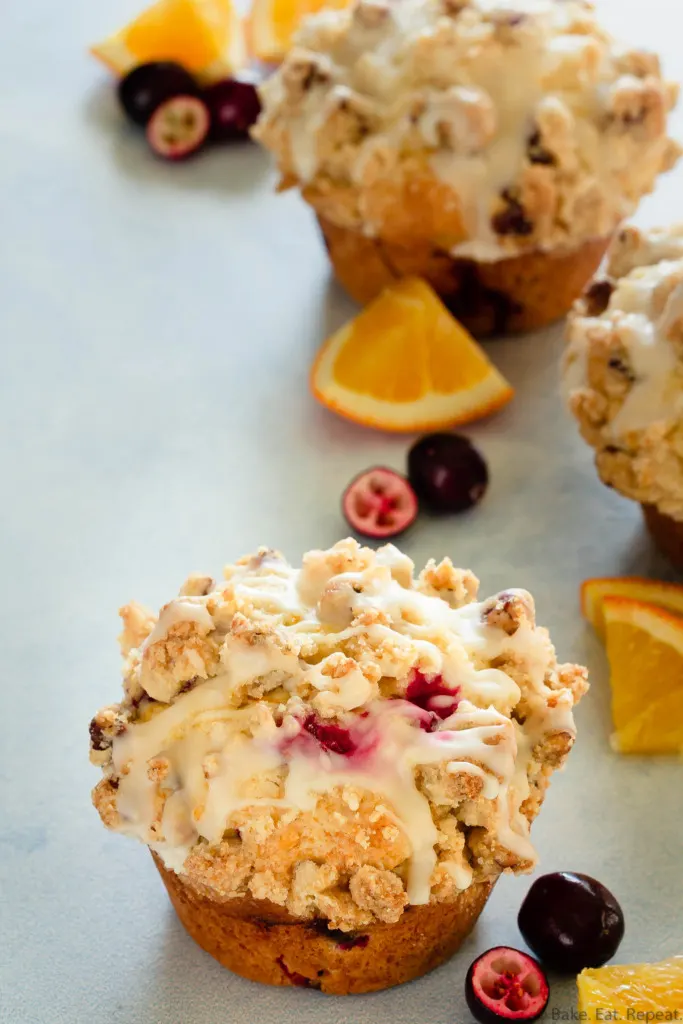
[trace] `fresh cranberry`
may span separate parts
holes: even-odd
[[[466,999],[471,1013],[480,1024],[497,1024],[501,1021],[534,1021],[543,1014],[549,1000],[549,986],[541,966],[531,957],[515,949],[507,947],[496,947],[479,956],[469,968],[465,984]]]
[[[479,502],[485,494],[488,484],[488,470],[484,459],[467,438],[456,434],[436,433],[424,437],[414,444],[408,455],[408,479],[419,499],[432,511],[438,513],[455,513],[465,511]]]
[[[586,968],[600,967],[614,956],[622,940],[625,928],[623,910],[614,895],[600,882],[589,876],[571,872],[556,872],[539,877],[533,882],[521,906],[518,917],[518,925],[527,944],[546,966],[561,972],[575,974]]]
[[[250,127],[256,122],[261,109],[257,91],[253,83],[234,79],[226,79],[209,86],[204,92],[202,97],[209,110],[211,118],[210,138],[216,142],[224,142],[249,138]]]
[[[167,100],[180,95],[198,95],[199,89],[191,73],[175,62],[167,61],[155,61],[136,66],[120,82],[118,88],[118,98],[123,109],[130,120],[139,125],[146,126],[156,109]]]
[[[418,502],[412,487],[404,477],[387,467],[376,467],[362,473],[351,481],[342,497],[342,511],[348,523],[359,535],[375,539],[386,539],[397,536],[404,531],[415,521],[418,511]]]
[[[148,122],[146,132],[148,143],[154,152],[165,159],[173,161],[184,159],[199,151],[206,141],[209,129],[209,113],[204,103],[197,96],[181,95],[169,99],[158,106]]]

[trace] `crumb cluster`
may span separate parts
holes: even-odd
[[[603,481],[624,495],[683,522],[683,224],[668,229],[643,232],[631,226],[622,231],[613,244],[603,275],[594,281],[577,305],[570,320],[565,372],[570,407],[588,444],[594,448],[597,468]]]
[[[253,134],[277,156],[284,188],[298,184],[316,212],[332,223],[400,244],[428,242],[446,253],[494,259],[532,249],[574,248],[591,238],[608,236],[652,188],[659,173],[674,166],[681,150],[666,134],[667,115],[677,100],[677,87],[664,79],[656,55],[623,47],[601,28],[591,3],[581,0],[519,0],[513,5],[484,0],[358,0],[349,10],[324,12],[306,20],[282,66],[261,88],[263,112]]]
[[[140,839],[192,885],[218,901],[247,896],[282,906],[296,919],[325,919],[330,927],[350,932],[377,921],[396,922],[409,902],[447,901],[475,881],[532,868],[535,855],[528,839],[529,824],[540,808],[552,771],[562,765],[575,739],[571,708],[588,686],[583,667],[558,664],[547,631],[536,626],[533,599],[519,589],[477,602],[477,578],[445,561],[428,564],[415,580],[413,562],[391,545],[374,552],[346,539],[327,551],[310,551],[296,571],[278,553],[265,549],[226,568],[224,582],[192,575],[157,618],[134,602],[123,609],[124,697],[120,703],[100,710],[91,723],[91,759],[104,773],[92,796],[105,826]]]

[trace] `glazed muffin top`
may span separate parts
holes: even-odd
[[[565,381],[570,407],[586,440],[596,451],[596,465],[603,481],[626,496],[644,504],[654,505],[663,513],[683,522],[683,224],[666,229],[643,232],[629,226],[619,234],[611,249],[604,275],[593,283],[570,317],[568,347],[565,358]]]
[[[309,551],[298,571],[268,548],[226,567],[224,582],[192,575],[157,617],[134,603],[123,608],[124,699],[96,714],[91,724],[91,760],[104,770],[93,797],[104,824],[139,839],[197,888],[219,899],[248,896],[280,905],[296,918],[322,918],[344,931],[400,917],[404,906],[449,898],[477,880],[531,867],[536,862],[528,827],[541,802],[552,770],[562,764],[575,739],[572,706],[587,686],[584,668],[558,664],[546,630],[535,627],[531,595],[513,589],[482,603],[476,601],[477,579],[448,562],[430,562],[415,580],[413,562],[391,545],[374,552],[348,539],[327,551]]]
[[[281,68],[262,87],[263,113],[253,134],[277,156],[285,187],[298,184],[319,213],[341,226],[409,243],[423,236],[454,255],[490,260],[532,249],[572,248],[591,238],[608,236],[652,188],[658,174],[674,165],[680,150],[666,135],[666,115],[676,101],[677,88],[663,79],[656,55],[622,47],[601,28],[586,0],[358,0],[349,10],[328,10],[306,20]]]

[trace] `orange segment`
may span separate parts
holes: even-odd
[[[91,52],[117,74],[124,75],[138,64],[156,60],[174,60],[204,79],[213,80],[228,76],[245,63],[245,47],[241,23],[230,0],[159,0],[118,33],[92,48]]]
[[[615,730],[613,746],[622,753],[645,754],[671,754],[683,752],[683,618],[656,606],[623,597],[607,597],[604,601],[605,626],[612,692],[612,711]]]
[[[610,1019],[623,1021],[632,1020],[653,1021],[676,1020],[675,1010],[683,1019],[683,956],[677,956],[659,963],[609,966],[596,969],[585,969],[577,978],[579,996],[578,1009],[586,1015],[582,1019],[592,1022]]]
[[[311,387],[316,398],[329,408],[348,418],[366,425],[393,431],[418,431],[465,424],[490,413],[507,403],[513,397],[513,390],[470,335],[451,315],[428,284],[417,278],[407,278],[390,286],[352,321],[327,340],[317,357],[311,373]]]
[[[252,53],[259,59],[266,62],[279,63],[284,57],[291,46],[294,33],[305,16],[316,13],[324,8],[340,9],[350,6],[353,0],[254,0],[250,18],[248,31]]]
[[[609,596],[622,596],[649,603],[683,614],[683,586],[649,579],[634,577],[622,578],[597,578],[585,580],[581,587],[581,607],[583,615],[594,627],[600,638],[604,640],[605,628],[603,609],[603,600]]]

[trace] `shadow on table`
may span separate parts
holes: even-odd
[[[617,570],[616,575],[631,576],[642,576],[655,579],[675,582],[680,580],[681,576],[656,547],[648,532],[644,522],[641,522],[639,528],[635,528],[629,542],[618,555]]]
[[[195,158],[174,163],[166,162],[156,157],[147,146],[142,128],[138,128],[126,121],[118,105],[115,89],[110,81],[100,83],[87,94],[84,103],[85,120],[100,133],[109,146],[115,164],[122,174],[144,185],[150,184],[156,188],[171,188],[176,191],[194,190],[246,195],[256,190],[270,177],[277,180],[271,157],[257,145],[248,141],[212,146],[200,152]]]

